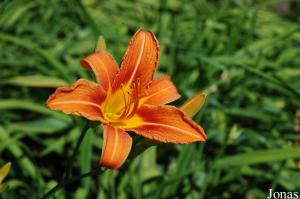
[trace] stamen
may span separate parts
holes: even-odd
[[[126,90],[123,85],[121,86],[124,102],[124,108],[122,113],[118,118],[119,120],[124,119],[128,119],[132,117],[135,113],[138,107],[139,103],[140,82],[140,81],[138,78],[137,80],[132,82],[130,86],[130,91]]]
[[[128,94],[127,101],[128,102],[126,106],[126,110],[125,108],[123,115],[124,113],[124,117],[126,117],[126,116],[130,110],[131,104],[132,103],[131,100],[131,96],[132,95]]]
[[[132,102],[128,101],[131,99],[128,99],[127,101],[125,93],[127,91],[124,91],[124,85],[121,85],[122,95],[123,93],[124,105],[124,109],[120,117],[118,118],[122,119],[126,116],[128,111],[128,107],[130,107],[130,103]]]
[[[139,103],[139,98],[140,82],[138,78],[137,81],[138,82],[135,82],[133,90],[134,92],[132,93],[133,103],[133,107],[130,113],[126,118],[131,118],[135,113],[138,107]]]

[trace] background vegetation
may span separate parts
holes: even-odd
[[[179,105],[186,99],[201,90],[209,93],[206,104],[194,119],[204,127],[208,136],[208,142],[188,145],[175,145],[165,144],[151,148],[134,160],[128,162],[118,171],[106,171],[101,174],[68,184],[64,190],[57,193],[55,198],[192,198],[198,199],[205,198],[215,199],[224,198],[266,198],[270,187],[278,191],[300,191],[300,144],[300,28],[299,21],[300,5],[299,1],[277,0],[221,0],[208,1],[202,0],[140,0],[136,1],[124,0],[108,0],[104,1],[88,0],[69,1],[49,0],[7,0],[0,3],[0,165],[12,161],[12,168],[5,182],[9,185],[10,189],[0,194],[0,198],[38,198],[59,182],[83,125],[82,119],[61,114],[47,109],[44,105],[47,98],[57,86],[75,82],[79,77],[93,79],[93,75],[80,67],[79,60],[93,51],[97,38],[101,34],[105,37],[108,49],[116,58],[119,63],[130,38],[138,27],[152,30],[157,36],[161,46],[159,74],[170,74],[183,97],[174,104]],[[74,166],[74,175],[79,175],[97,167],[101,152],[102,138],[101,129],[94,132],[90,130],[81,147]]]

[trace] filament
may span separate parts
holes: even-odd
[[[123,95],[124,103],[124,108],[122,113],[119,118],[120,119],[128,119],[132,117],[135,113],[138,107],[139,101],[140,83],[139,79],[135,80],[137,81],[132,82],[131,86],[130,91],[126,93],[126,89],[124,89],[124,86],[121,87]]]

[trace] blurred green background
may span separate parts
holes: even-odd
[[[211,199],[228,198],[266,198],[270,188],[277,191],[300,191],[300,24],[300,1],[268,0],[140,0],[136,1],[124,0],[72,0],[68,1],[52,0],[4,0],[0,5],[0,167],[10,160],[12,168],[5,181],[11,188],[0,194],[0,198],[39,198],[60,181],[84,122],[81,118],[66,115],[46,109],[44,103],[57,86],[73,83],[80,77],[93,80],[93,74],[80,66],[79,60],[94,51],[96,41],[100,34],[105,37],[108,49],[120,63],[130,38],[139,27],[152,30],[158,38],[161,47],[159,73],[170,75],[181,93],[182,98],[173,104],[179,105],[198,91],[204,91],[209,94],[205,105],[194,118],[206,131],[208,138],[207,143],[196,143],[189,145],[178,145],[164,144],[149,149],[133,161],[128,161],[119,171],[106,171],[99,175],[69,184],[61,191],[56,194],[54,198],[72,198],[76,199],[93,198],[181,198],[196,199],[207,198]],[[101,152],[102,138],[101,130],[94,132],[90,130],[81,146],[74,167],[73,175],[79,175],[97,167]]]

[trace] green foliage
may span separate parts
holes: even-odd
[[[156,35],[160,43],[160,57],[159,74],[169,74],[183,96],[174,105],[181,105],[186,99],[199,91],[205,91],[208,95],[205,105],[195,118],[204,128],[208,136],[208,142],[188,145],[161,144],[150,148],[134,159],[130,159],[119,171],[106,170],[92,177],[68,183],[64,189],[55,194],[56,198],[189,198],[208,198],[212,199],[227,198],[266,198],[269,188],[280,191],[300,191],[299,159],[300,123],[299,109],[300,105],[300,26],[299,20],[300,6],[299,1],[271,0],[264,1],[238,0],[211,1],[205,0],[182,1],[178,0],[161,1],[157,0],[112,0],[102,1],[90,0],[52,1],[6,0],[0,3],[0,157],[0,165],[10,161],[13,165],[5,181],[9,189],[0,194],[0,198],[39,198],[58,183],[61,179],[80,133],[83,123],[81,119],[69,116],[47,109],[44,104],[54,87],[72,83],[79,78],[94,79],[91,72],[84,70],[79,63],[80,59],[93,52],[99,35],[103,35],[106,41],[107,48],[116,58],[119,63],[132,35],[138,27],[152,30]],[[73,172],[75,176],[85,173],[96,167],[101,154],[102,137],[101,130],[89,130],[76,157]]]

